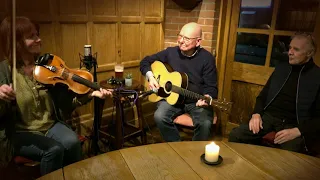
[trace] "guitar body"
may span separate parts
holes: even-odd
[[[184,103],[185,97],[197,100],[201,99],[206,101],[208,105],[212,106],[219,109],[228,114],[231,112],[232,103],[224,100],[222,101],[214,99],[188,90],[188,76],[184,73],[177,72],[173,70],[170,66],[159,61],[155,61],[151,66],[151,69],[153,73],[155,78],[159,84],[160,88],[159,88],[157,93],[149,95],[148,99],[152,102],[156,102],[163,99],[167,101],[171,105],[180,104]],[[145,87],[149,87],[148,81],[145,82]]]
[[[151,69],[154,75],[154,76],[158,82],[160,87],[158,90],[157,94],[152,94],[148,97],[149,101],[154,102],[160,101],[160,100],[164,99],[171,105],[177,104],[181,104],[184,102],[185,98],[184,96],[181,96],[177,93],[171,91],[171,89],[172,85],[187,89],[188,85],[188,78],[186,74],[185,73],[175,72],[173,70],[168,64],[164,64],[160,61],[156,61],[151,65]],[[147,80],[146,82],[146,86],[144,87],[149,87],[148,82]]]

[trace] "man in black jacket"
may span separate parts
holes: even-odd
[[[276,131],[274,142],[280,148],[293,151],[312,154],[320,151],[319,147],[320,119],[320,68],[314,63],[312,58],[316,50],[316,45],[312,35],[305,33],[297,33],[292,38],[290,45],[288,54],[289,58],[289,62],[280,63],[276,68],[256,100],[256,103],[252,117],[248,124],[243,124],[231,131],[229,138],[229,142],[237,142],[255,144],[259,144],[263,136],[272,131]]]

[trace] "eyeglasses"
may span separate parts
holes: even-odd
[[[314,37],[311,33],[307,32],[296,32],[292,38],[298,36],[307,38],[310,42],[314,51],[315,49],[316,51],[317,47],[316,42]]]
[[[180,39],[184,40],[184,42],[188,43],[195,39],[197,39],[201,37],[196,37],[192,38],[184,36],[180,34],[177,34],[178,38],[178,41],[182,40]]]

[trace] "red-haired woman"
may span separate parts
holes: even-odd
[[[0,26],[0,50],[3,55],[5,60],[0,63],[0,111],[1,121],[13,121],[11,114],[15,114],[14,122],[15,132],[12,134],[15,154],[23,156],[41,162],[40,167],[42,175],[46,174],[62,167],[68,164],[81,160],[81,147],[76,133],[63,123],[67,115],[70,115],[74,108],[88,102],[92,96],[103,98],[112,92],[102,89],[99,91],[94,91],[80,98],[74,93],[68,90],[66,86],[61,84],[51,87],[46,87],[36,82],[33,78],[33,69],[35,65],[35,60],[40,53],[41,43],[36,26],[27,17],[16,17],[16,47],[17,51],[16,55],[17,59],[16,68],[11,71],[16,71],[16,79],[17,87],[14,91],[12,87],[11,73],[10,68],[12,64],[12,58],[11,54],[12,50],[11,37],[11,19],[7,18],[3,20]],[[8,108],[13,100],[16,102],[17,112],[12,113],[12,109]],[[7,133],[9,137],[10,133]]]

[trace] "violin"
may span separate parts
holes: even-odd
[[[68,86],[70,90],[78,94],[84,94],[89,93],[90,89],[99,90],[100,86],[93,82],[93,75],[89,72],[85,70],[70,69],[66,66],[64,61],[59,57],[55,55],[46,53],[48,54],[41,56],[36,60],[35,67],[33,71],[33,75],[34,79],[43,84],[49,84],[54,85],[57,83],[62,83]]]

